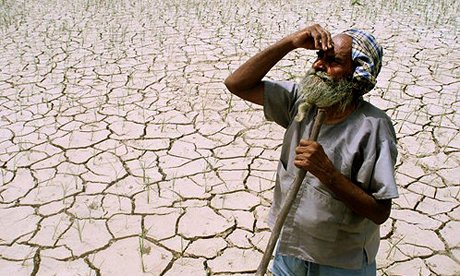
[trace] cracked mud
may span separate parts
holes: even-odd
[[[223,79],[251,55],[283,36],[311,22],[318,22],[334,32],[355,26],[374,32],[385,48],[384,65],[376,88],[366,99],[385,110],[395,123],[400,151],[396,174],[400,193],[389,220],[382,227],[382,242],[378,257],[378,275],[458,275],[460,271],[460,207],[459,68],[458,5],[453,1],[424,1],[414,6],[408,1],[352,4],[339,1],[289,1],[210,1],[51,1],[34,2],[4,1],[0,4],[1,42],[0,77],[0,275],[207,275],[250,275],[254,273],[270,234],[265,221],[271,200],[274,177],[283,132],[281,128],[264,120],[261,108],[231,96],[223,86]],[[313,59],[314,53],[298,50],[288,55],[269,74],[272,79],[293,79],[301,76]]]

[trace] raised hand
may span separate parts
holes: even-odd
[[[318,24],[313,25],[298,31],[292,34],[287,37],[291,42],[294,48],[303,48],[311,50],[323,50],[325,51],[333,47],[333,43],[332,38],[330,32],[325,29]]]

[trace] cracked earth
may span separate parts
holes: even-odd
[[[282,37],[313,21],[326,26],[334,33],[355,26],[373,32],[385,48],[384,64],[376,89],[365,98],[386,111],[395,123],[400,151],[396,173],[400,196],[381,232],[382,240],[378,260],[378,275],[456,275],[460,274],[459,89],[460,62],[458,28],[459,8],[455,1],[425,1],[416,5],[406,1],[379,1],[354,5],[340,1],[289,1],[244,1],[240,0],[200,1],[51,1],[1,1],[0,6],[1,39],[0,77],[0,275],[250,275],[255,272],[270,234],[265,222],[270,204],[283,129],[264,120],[261,108],[231,96],[223,85],[224,78],[253,54]],[[315,54],[297,49],[281,61],[268,75],[275,79],[295,79],[301,77],[313,60]]]

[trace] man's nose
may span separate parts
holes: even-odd
[[[325,62],[320,59],[319,59],[315,61],[312,66],[315,70],[319,71],[323,71],[326,72],[326,66]]]

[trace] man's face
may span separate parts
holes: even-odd
[[[351,56],[352,46],[352,38],[349,36],[344,34],[340,34],[333,37],[334,47],[325,51],[321,50],[317,51],[318,57],[312,66],[313,69],[324,72],[331,78],[336,81],[351,77],[353,73],[353,64]]]
[[[351,78],[354,70],[352,65],[351,52],[352,38],[347,35],[338,35],[333,38],[334,44],[334,48],[327,51],[318,51],[318,58],[302,80],[299,85],[299,92],[302,98],[302,102],[299,106],[298,114],[295,119],[300,122],[311,106],[324,107],[330,107],[336,105],[338,111],[343,111],[348,105],[352,103],[355,86]]]

